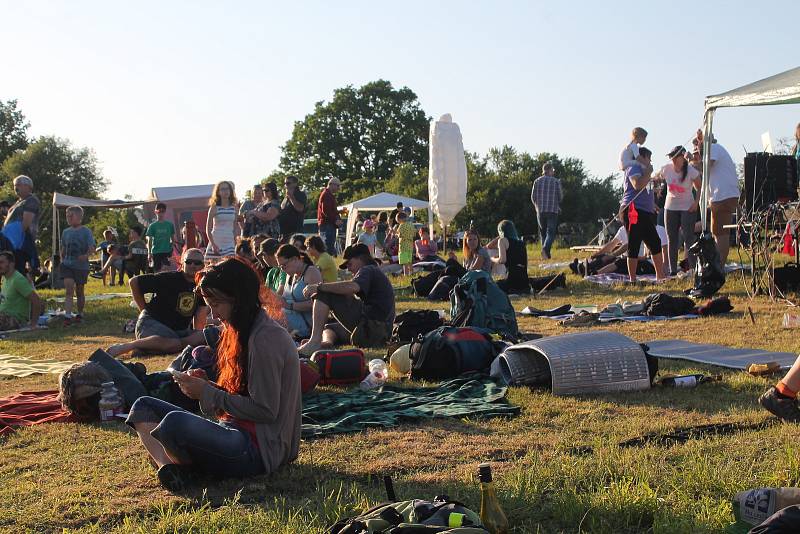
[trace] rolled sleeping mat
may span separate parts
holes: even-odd
[[[495,358],[491,364],[490,375],[495,378],[499,379],[507,385],[518,386],[538,386],[551,387],[551,375],[549,363],[545,357],[532,351],[526,350],[513,350],[509,348]]]
[[[544,382],[544,374],[541,370],[544,361],[549,368],[552,391],[554,395],[568,395],[598,393],[615,391],[648,389],[651,385],[647,358],[640,345],[622,334],[605,331],[593,331],[553,336],[524,342],[507,348],[493,367],[502,379],[509,383],[523,385],[536,385]]]

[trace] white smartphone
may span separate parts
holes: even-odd
[[[180,377],[185,376],[188,374],[180,371],[178,371],[172,368],[168,368],[168,371],[175,377]]]

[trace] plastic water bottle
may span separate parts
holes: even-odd
[[[708,376],[701,374],[693,374],[689,375],[666,377],[661,380],[661,385],[668,387],[694,387],[700,384],[722,380],[722,375],[716,375]]]
[[[101,384],[102,388],[101,393],[101,397],[98,405],[100,413],[100,417],[101,421],[106,422],[113,421],[116,415],[123,413],[123,407],[122,398],[119,392],[116,388],[114,382],[106,382]]]
[[[360,384],[360,388],[363,390],[369,390],[377,388],[384,385],[388,377],[388,369],[386,363],[381,359],[373,359],[368,363],[369,373]]]

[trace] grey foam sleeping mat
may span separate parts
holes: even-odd
[[[783,368],[787,369],[792,366],[798,356],[796,353],[782,352],[775,352],[759,349],[726,347],[721,345],[709,344],[702,344],[676,339],[649,341],[645,343],[650,349],[648,354],[660,358],[685,360],[729,368],[746,370],[750,363],[766,363],[774,361],[779,363]]]

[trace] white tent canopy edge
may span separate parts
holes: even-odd
[[[52,207],[52,225],[53,229],[52,240],[52,254],[53,258],[57,255],[60,226],[60,220],[58,208],[73,206],[104,208],[126,208],[140,206],[153,201],[129,201],[94,199],[90,199],[71,196],[56,192],[53,194]],[[51,277],[53,276],[53,272],[51,272]]]
[[[701,198],[701,215],[703,230],[707,229],[707,214],[709,189],[708,174],[710,167],[710,154],[714,113],[716,109],[726,107],[774,105],[800,103],[800,66],[720,94],[707,96],[705,100],[705,108],[703,126],[703,184]]]
[[[359,211],[376,211],[391,210],[395,209],[398,202],[402,202],[404,207],[408,207],[412,210],[412,214],[415,209],[426,209],[428,214],[428,221],[431,222],[429,202],[386,192],[381,192],[339,207],[340,210],[347,209],[348,213],[345,243],[348,247],[352,242],[352,237],[355,227],[357,216]]]

